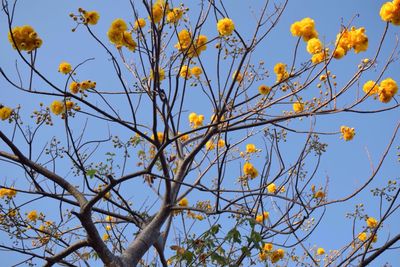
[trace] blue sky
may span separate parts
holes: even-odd
[[[75,65],[89,58],[95,58],[83,66],[79,71],[79,78],[96,80],[99,89],[110,90],[119,89],[120,85],[113,72],[112,64],[106,54],[87,33],[83,27],[79,27],[73,34],[71,30],[75,25],[67,15],[71,12],[77,13],[78,7],[99,11],[101,17],[99,24],[91,28],[116,55],[116,51],[107,39],[106,32],[112,20],[119,17],[132,23],[134,19],[128,1],[62,1],[40,0],[32,1],[22,0],[18,2],[14,25],[31,24],[43,40],[43,44],[38,52],[37,67],[57,85],[63,86],[66,77],[57,72],[58,64],[65,60]],[[272,74],[264,82],[273,84],[276,78],[271,71],[276,62],[290,62],[297,39],[290,34],[289,28],[292,23],[307,16],[313,18],[321,39],[332,47],[342,24],[346,25],[353,19],[352,25],[366,28],[366,32],[369,37],[369,50],[358,55],[351,52],[343,59],[332,63],[331,71],[338,76],[337,81],[339,85],[350,78],[363,58],[371,58],[374,54],[385,26],[379,15],[379,10],[384,1],[340,0],[336,1],[316,0],[307,0],[301,1],[291,0],[278,25],[266,40],[262,42],[252,57],[255,62],[261,60],[265,61],[265,66]],[[340,139],[338,134],[321,136],[321,140],[329,144],[328,149],[322,160],[317,179],[322,185],[329,176],[329,198],[341,197],[352,191],[371,175],[369,155],[376,166],[398,121],[398,110],[382,113],[365,115],[349,113],[317,118],[316,131],[337,132],[341,125],[348,125],[357,129],[355,139],[348,143]],[[306,242],[324,247],[327,251],[336,249],[351,237],[351,221],[345,218],[345,213],[353,211],[355,204],[364,203],[366,212],[372,216],[378,217],[379,202],[377,198],[372,198],[370,191],[366,191],[347,203],[331,206],[315,234]],[[249,39],[253,30],[254,21],[251,14],[259,12],[260,1],[249,1],[232,0],[224,2],[230,16],[235,21],[236,29]],[[38,108],[38,103],[42,101],[46,105],[54,101],[53,97],[29,97],[11,88],[4,79],[0,79],[0,87],[2,91],[0,102],[11,107],[22,106],[22,113],[26,120],[33,109]],[[11,78],[17,79],[15,65],[16,59],[21,73],[26,82],[29,73],[8,42],[5,16],[2,13],[0,32],[0,65]],[[353,86],[354,92],[361,89],[363,82],[377,77],[382,66],[395,45],[395,41],[400,28],[391,25],[388,32],[377,67],[361,77],[359,87]],[[386,184],[388,179],[399,178],[399,167],[396,156],[396,150],[392,149],[376,179],[370,186],[371,189]],[[189,109],[206,114],[207,119],[213,111],[204,108],[204,95],[196,87],[188,97],[184,117],[188,114]],[[303,137],[289,135],[289,141],[281,147],[286,159],[291,162],[296,156]],[[380,236],[380,242],[388,238],[389,233],[397,234],[395,224],[400,218],[398,211],[384,227]],[[54,119],[55,128],[41,132],[43,143],[56,134],[62,136],[58,131],[63,128],[61,120]],[[105,138],[109,132],[100,130],[105,125],[89,122],[88,126],[94,138]],[[394,264],[400,261],[399,253],[387,252],[380,257],[376,264],[381,265],[386,262]],[[359,108],[363,110],[382,108],[386,105],[368,98]],[[394,61],[383,77],[399,78],[399,62]],[[215,65],[212,51],[214,44],[210,44],[203,59],[211,69]],[[215,22],[212,18],[206,23],[204,32],[212,37],[216,35]],[[307,130],[310,124],[308,119],[292,122],[296,127]],[[308,60],[309,56],[305,49],[305,44],[301,42],[299,52],[299,59]],[[14,179],[15,173],[8,168],[3,174],[8,182]],[[182,1],[195,13],[198,1]],[[34,83],[37,88],[51,89],[36,77]],[[354,94],[344,97],[342,104],[350,103],[354,98]],[[138,114],[144,123],[149,119],[147,113]],[[313,96],[313,90],[318,91],[316,84],[312,84],[308,94]],[[258,138],[252,138],[251,141],[261,146],[263,142]],[[10,131],[7,124],[1,123],[0,129]],[[118,103],[118,110],[123,114],[125,106]],[[193,195],[191,199],[201,199],[202,195]],[[2,259],[11,254],[0,252]],[[7,264],[18,260],[6,258]],[[397,137],[394,147],[400,143]],[[0,163],[1,168],[5,167],[4,163]],[[140,200],[147,196],[138,196]],[[138,60],[133,55],[132,60]],[[5,146],[0,144],[1,150]]]

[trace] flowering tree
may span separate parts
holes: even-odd
[[[81,8],[70,14],[72,29],[68,36],[84,32],[86,37],[78,42],[91,42],[100,48],[114,72],[106,77],[118,81],[118,88],[110,89],[84,74],[86,68],[104,68],[82,57],[81,62],[61,61],[58,68],[49,73],[40,67],[46,56],[46,37],[29,25],[14,23],[19,18],[17,1],[2,0],[2,13],[8,24],[8,40],[18,58],[17,71],[1,68],[1,75],[12,96],[28,97],[36,108],[33,112],[22,106],[13,106],[1,100],[0,159],[7,179],[1,178],[0,228],[3,233],[1,248],[18,255],[22,263],[51,265],[92,266],[101,262],[108,266],[166,265],[187,266],[207,265],[240,266],[263,264],[314,266],[368,265],[400,239],[398,228],[388,232],[385,223],[399,216],[399,188],[395,178],[386,180],[370,193],[372,184],[378,179],[384,162],[392,160],[399,124],[385,138],[386,144],[377,164],[371,159],[371,172],[347,194],[327,194],[332,182],[321,177],[325,171],[320,169],[331,135],[347,146],[358,137],[353,126],[318,125],[328,117],[337,120],[350,114],[384,116],[398,110],[396,80],[386,75],[397,56],[397,46],[388,53],[382,53],[384,43],[396,41],[387,37],[387,31],[400,23],[400,1],[387,2],[375,13],[381,16],[381,35],[373,37],[374,49],[369,51],[368,28],[356,27],[357,19],[350,19],[339,28],[336,36],[325,36],[317,31],[319,24],[309,17],[293,19],[290,29],[281,28],[279,23],[290,1],[264,1],[256,4],[251,31],[240,32],[236,19],[222,1],[196,1],[196,10],[176,1],[129,1],[130,21],[115,17],[107,32],[96,30],[104,15]],[[366,192],[379,211],[373,213],[361,203],[347,215],[352,234],[335,249],[327,251],[317,241],[318,228],[326,224],[323,215],[339,203],[349,203]],[[259,59],[259,52],[271,34],[277,31],[295,40],[289,62],[267,63]],[[339,77],[341,65],[358,60],[354,73],[346,79]]]

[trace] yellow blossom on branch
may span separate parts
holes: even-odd
[[[250,162],[246,162],[243,166],[243,170],[244,174],[252,179],[256,178],[258,175],[258,171]]]
[[[342,138],[346,141],[349,141],[353,139],[355,135],[355,129],[353,128],[351,128],[347,126],[341,126],[340,130],[342,134]]]
[[[27,219],[33,222],[36,222],[37,218],[38,220],[38,215],[36,210],[34,210],[30,211],[27,215]]]
[[[221,36],[226,36],[231,35],[235,28],[235,26],[232,20],[228,18],[222,18],[224,19],[220,19],[217,24],[217,29],[218,31]]]
[[[59,65],[58,70],[60,73],[67,74],[71,72],[72,68],[70,64],[70,63],[63,61],[65,62],[61,62]]]
[[[12,109],[8,107],[4,106],[0,108],[0,119],[4,121],[5,120],[6,120],[10,117],[12,113]]]
[[[13,28],[8,34],[8,39],[14,49],[16,49],[29,52],[40,47],[42,45],[42,41],[38,36],[34,29],[30,26],[29,25],[25,25],[23,26],[18,26]]]
[[[367,226],[370,228],[376,228],[378,225],[378,221],[373,217],[368,217],[366,221]]]

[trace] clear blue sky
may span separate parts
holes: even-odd
[[[83,26],[74,33],[70,31],[75,25],[67,15],[71,12],[77,13],[78,7],[99,11],[101,17],[99,24],[91,28],[109,48],[116,51],[107,40],[106,32],[112,20],[120,17],[130,22],[134,21],[128,1],[82,1],[20,0],[17,6],[14,26],[28,24],[32,25],[43,40],[43,45],[38,51],[37,66],[51,81],[61,86],[65,83],[65,77],[57,72],[58,63],[65,60],[75,65],[89,58],[96,58],[79,69],[79,75],[96,81],[100,90],[121,89],[118,81],[113,73],[112,65],[107,55],[88,35]],[[253,56],[254,61],[264,60],[266,68],[271,72],[275,63],[280,61],[289,63],[296,40],[290,33],[289,28],[292,23],[307,16],[314,19],[321,39],[332,46],[342,23],[346,25],[353,19],[352,25],[366,28],[366,32],[369,37],[369,51],[355,55],[352,51],[346,58],[332,63],[332,73],[336,74],[339,85],[347,80],[356,71],[357,65],[364,58],[371,58],[374,54],[385,25],[379,17],[379,8],[386,1],[344,0],[331,1],[321,0],[291,0],[277,27],[260,46]],[[352,191],[368,178],[370,173],[368,153],[376,166],[399,119],[398,110],[378,114],[358,115],[350,113],[319,118],[316,126],[318,131],[337,132],[341,125],[348,125],[355,128],[357,133],[353,141],[345,142],[336,135],[321,136],[322,141],[329,144],[327,152],[324,156],[318,174],[318,180],[322,185],[329,176],[329,198],[341,197]],[[367,213],[378,218],[379,201],[367,190],[348,203],[331,206],[315,234],[307,243],[324,247],[326,251],[339,248],[344,240],[349,241],[351,234],[351,220],[345,219],[345,213],[353,211],[355,204],[364,203]],[[257,13],[261,1],[224,0],[231,18],[235,21],[236,29],[249,39],[252,32],[254,23],[251,17],[251,12]],[[0,79],[1,96],[0,102],[12,107],[22,105],[22,114],[26,120],[33,109],[38,108],[38,103],[42,101],[46,105],[54,101],[53,97],[28,97],[11,88],[4,79]],[[27,81],[28,74],[27,70],[7,40],[6,18],[3,13],[0,17],[0,65],[13,79],[17,79],[15,68],[16,59],[23,76]],[[393,148],[371,188],[382,186],[387,183],[387,179],[399,178],[399,165],[396,161],[396,152]],[[400,28],[391,26],[378,63],[378,68],[367,73],[360,79],[361,83],[378,76],[380,68],[395,45],[396,36]],[[204,96],[198,91],[188,97],[188,107],[200,113],[205,113],[208,118],[212,111],[205,109],[203,103],[197,100]],[[399,215],[398,211],[386,225],[379,236],[379,244],[388,238],[390,233],[397,234]],[[375,266],[388,262],[395,266],[400,260],[399,252],[387,252],[380,257]],[[294,144],[289,140],[283,148],[283,152],[288,159],[293,159],[298,148],[299,137],[294,137]],[[395,61],[383,76],[400,81],[399,62]],[[385,104],[369,99],[359,109],[381,109]],[[10,253],[0,251],[0,255],[7,265],[18,261],[18,256],[10,257]],[[210,36],[216,36],[215,21],[208,21],[204,32]],[[214,45],[209,45],[208,50],[204,52],[204,59],[213,67],[213,59],[210,55]],[[305,50],[305,43],[300,43],[299,57],[306,60],[309,56]],[[0,179],[13,180],[15,173],[11,170],[6,170]],[[307,130],[310,124],[306,119],[295,124],[302,129]],[[194,13],[198,1],[183,1]],[[42,132],[44,141],[55,135],[55,130]],[[104,137],[108,134],[94,129],[90,130],[96,138]],[[43,82],[36,78],[33,84],[49,89]],[[55,118],[55,129],[61,129],[62,123]],[[0,123],[0,129],[9,131],[7,123]],[[273,73],[265,82],[273,83],[275,79]],[[144,123],[148,114],[139,114]],[[254,137],[253,142],[260,145],[262,141]],[[343,103],[350,103],[352,99],[350,95]],[[89,127],[101,127],[98,125],[89,123]],[[352,90],[361,90],[362,83],[358,89],[356,85]],[[309,89],[318,91],[315,84]],[[124,113],[124,107],[119,105],[120,112]],[[394,144],[399,146],[399,137]],[[191,198],[200,199],[200,194]],[[1,240],[8,237],[0,235]],[[0,163],[2,169],[5,163]],[[142,12],[141,16],[148,17]],[[1,150],[5,146],[0,144]],[[145,195],[138,198],[144,199]]]

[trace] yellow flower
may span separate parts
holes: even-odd
[[[210,141],[207,141],[205,146],[206,148],[206,150],[213,150],[215,149],[215,145],[213,141],[212,140],[208,140]]]
[[[321,41],[317,38],[311,38],[307,43],[307,48],[306,48],[309,53],[313,55],[318,53],[322,51],[323,48],[322,45]]]
[[[133,34],[129,31],[125,31],[123,32],[122,45],[124,46],[130,50],[130,51],[134,52],[136,50],[137,44],[135,40],[133,40],[132,35]]]
[[[258,175],[258,171],[250,162],[246,162],[243,167],[243,171],[245,175],[250,177],[252,179],[256,178]]]
[[[36,210],[34,210],[30,211],[27,215],[27,219],[34,222],[38,219],[38,215]]]
[[[165,79],[165,70],[163,68],[159,67],[158,69],[159,81],[161,81]],[[154,74],[152,69],[150,72],[150,78],[151,80],[154,79]]]
[[[378,225],[378,221],[373,217],[368,217],[366,221],[368,227],[371,228],[376,228]]]
[[[6,120],[10,117],[12,113],[12,109],[8,107],[4,106],[0,108],[0,119],[4,121],[5,120]]]
[[[317,255],[321,255],[325,254],[325,250],[322,248],[318,248],[317,251]]]
[[[65,108],[64,104],[60,101],[59,100],[55,100],[51,103],[50,108],[51,112],[55,114],[55,115],[59,115],[64,112]]]
[[[307,17],[300,20],[302,21],[297,21],[292,24],[290,28],[290,30],[293,36],[295,36],[302,37],[304,41],[308,41],[313,38],[317,38],[318,37],[318,33],[315,29],[315,24],[313,19]]]
[[[275,263],[280,260],[284,257],[285,251],[283,249],[279,249],[274,251],[273,251],[270,257],[271,257],[271,262],[274,263]]]
[[[387,78],[381,82],[378,90],[379,100],[384,103],[388,103],[398,91],[398,86],[396,82],[392,79],[391,78]]]
[[[394,24],[395,25],[400,25],[400,7],[398,1],[395,0],[391,2],[387,2],[383,4],[380,10],[380,16],[383,21],[390,22]]]
[[[249,153],[255,153],[257,150],[255,145],[253,144],[247,144],[246,147],[246,152]]]
[[[192,41],[191,38],[191,34],[185,29],[178,33],[178,42],[175,46],[179,51],[183,51],[188,49],[190,46]]]
[[[295,113],[301,113],[304,109],[304,104],[301,102],[297,102],[293,103],[292,107]]]
[[[258,88],[259,93],[263,95],[266,95],[270,93],[271,89],[271,87],[264,85],[260,85]]]
[[[219,148],[223,148],[225,145],[225,141],[223,139],[219,139],[217,143],[217,144]]]
[[[188,205],[188,199],[186,198],[182,198],[178,203],[179,206],[183,207],[187,207]]]
[[[106,225],[105,229],[108,231],[110,231],[112,228],[112,226],[110,225]]]
[[[363,86],[363,91],[368,95],[373,95],[378,93],[379,87],[377,83],[375,81],[369,80]]]
[[[155,2],[152,8],[152,11],[151,16],[149,16],[150,21],[152,17],[154,23],[156,23],[160,22],[164,14],[164,9],[168,10],[168,6],[165,1],[166,0],[157,0],[157,2]]]
[[[275,184],[273,183],[272,183],[268,185],[267,188],[268,192],[271,193],[275,193],[277,189]]]
[[[191,77],[191,71],[187,65],[183,65],[180,71],[180,76],[183,78],[187,79]]]
[[[108,233],[104,233],[102,237],[103,242],[104,241],[108,241],[110,237]]]
[[[197,128],[203,125],[204,117],[204,115],[199,115],[193,112],[189,114],[189,121],[192,127],[193,128]]]
[[[232,76],[232,79],[236,79],[234,80],[240,83],[243,79],[243,77],[241,73],[236,71],[235,71]]]
[[[123,45],[124,33],[127,29],[128,31],[128,27],[126,23],[123,19],[118,19],[120,18],[116,19],[112,22],[110,27],[108,30],[107,34],[109,41],[119,47]]]
[[[140,18],[136,20],[134,24],[134,29],[136,30],[140,28],[142,28],[146,26],[146,22],[144,18]]]
[[[258,256],[260,261],[264,261],[268,259],[268,254],[264,252],[260,252]]]
[[[220,19],[217,24],[217,29],[220,35],[222,36],[226,36],[231,35],[235,28],[234,24],[232,20],[228,18],[222,18],[224,19]]]
[[[96,25],[97,24],[100,17],[99,13],[96,11],[85,11],[84,13],[85,23],[92,25]]]
[[[71,110],[73,107],[74,106],[74,102],[70,101],[66,101],[65,105],[67,110]]]
[[[95,88],[96,86],[96,82],[93,82],[89,80],[86,80],[82,81],[79,85],[82,90],[86,90]]]
[[[177,23],[181,17],[182,17],[183,13],[182,9],[178,8],[175,8],[168,12],[167,17],[167,22],[172,23]]]
[[[201,77],[200,76],[203,72],[201,68],[197,66],[194,66],[193,69],[192,67],[190,72],[197,78]]]
[[[342,134],[342,138],[346,141],[349,141],[353,139],[355,135],[355,129],[353,128],[351,128],[347,126],[341,126],[340,130]]]
[[[318,53],[317,53],[312,56],[311,60],[313,64],[317,64],[325,60],[327,53],[323,51],[322,51]]]
[[[162,132],[157,132],[157,137],[160,143],[161,141],[161,144],[164,140],[164,133]],[[154,135],[152,135],[151,138],[153,140],[155,140]]]
[[[71,65],[67,62],[61,62],[59,65],[58,71],[64,74],[66,74],[70,73],[72,69]]]
[[[11,187],[10,189],[2,188],[0,190],[0,198],[2,198],[6,197],[11,199],[11,198],[15,197],[15,196],[17,193],[17,191]]]
[[[11,32],[8,33],[8,39],[14,49],[16,49],[29,52],[40,47],[42,45],[42,41],[38,36],[37,34],[32,27],[28,25],[23,25],[25,26],[18,26],[13,28]]]
[[[320,190],[316,192],[315,191],[314,198],[324,198],[325,197],[325,193],[323,191]]]
[[[274,246],[270,243],[265,243],[263,247],[263,250],[267,252],[268,252],[272,251],[273,247]]]
[[[286,65],[282,63],[277,63],[274,67],[274,73],[276,74],[277,78],[276,82],[280,82],[288,78],[289,75],[288,74],[286,70]]]
[[[77,94],[78,93],[80,88],[80,84],[74,81],[72,82],[71,83],[69,87],[70,92],[74,94]]]
[[[256,220],[258,223],[262,223],[269,218],[269,213],[265,211],[264,210],[263,214],[259,214],[256,216]]]
[[[365,232],[361,232],[360,234],[359,232],[358,239],[363,242],[367,239],[367,234]]]

